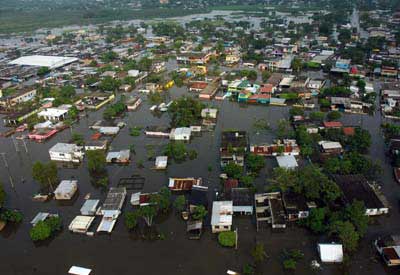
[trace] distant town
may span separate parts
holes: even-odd
[[[335,6],[329,1],[244,1],[241,5],[228,1],[193,3],[162,0],[114,4],[120,9],[149,12],[149,19],[126,14],[118,21],[104,20],[52,25],[36,22],[32,30],[13,21],[0,38],[0,211],[1,274],[286,274],[399,274],[400,267],[400,5],[386,1],[344,1]],[[171,18],[160,19],[155,16],[174,10]],[[96,3],[89,18],[93,18],[101,4]],[[35,11],[29,3],[24,9]],[[5,10],[16,11],[11,4]],[[104,3],[105,11],[113,5]]]

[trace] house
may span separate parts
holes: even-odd
[[[73,266],[69,269],[68,274],[75,275],[91,275],[89,274],[93,271],[90,269],[84,268],[76,266]]]
[[[330,155],[340,155],[343,151],[343,149],[340,143],[339,142],[325,141],[319,141],[318,144],[322,153]]]
[[[203,222],[198,220],[191,220],[187,222],[187,233],[189,236],[188,238],[191,240],[199,240],[201,236],[202,232],[202,230]]]
[[[287,220],[290,222],[293,221],[297,221],[301,219],[307,218],[309,216],[310,208],[306,201],[305,197],[301,194],[300,194],[293,192],[286,192],[282,194],[282,198],[283,202],[286,212],[287,216]]]
[[[296,156],[300,154],[300,149],[298,145],[297,144],[296,140],[292,139],[283,139],[282,141],[278,139],[277,143],[273,144],[259,145],[251,145],[250,148],[250,152],[257,155],[266,156],[279,156],[277,155],[290,156],[288,155]]]
[[[18,104],[30,101],[34,98],[36,97],[37,93],[36,89],[23,89],[7,96],[3,96],[3,95],[0,88],[0,106],[3,107],[7,107],[14,106]]]
[[[192,190],[192,187],[198,185],[202,185],[202,179],[200,178],[169,178],[168,188],[173,191],[188,191]]]
[[[376,216],[386,214],[388,214],[389,210],[389,205],[386,198],[372,185],[371,185],[363,175],[334,175],[334,179],[337,184],[343,193],[343,202],[345,205],[350,204],[355,200],[363,202],[365,206],[366,210],[365,215],[370,216]]]
[[[323,127],[329,129],[339,129],[343,127],[343,124],[341,122],[337,121],[324,121],[323,123]]]
[[[145,129],[145,134],[146,136],[155,137],[164,137],[162,138],[170,137],[171,132],[170,128],[162,126],[147,126]]]
[[[212,208],[212,212],[211,223],[212,233],[217,233],[225,231],[231,231],[233,214],[233,202],[231,201],[214,201],[213,204]]]
[[[44,110],[39,112],[38,115],[39,118],[43,118],[46,120],[53,121],[53,122],[65,120],[67,118],[69,109],[71,108],[71,105],[65,105],[57,108],[48,108]]]
[[[253,198],[251,190],[248,188],[232,188],[231,191],[231,195],[230,197],[233,203],[233,213],[236,213],[244,215],[252,215],[253,213]]]
[[[142,99],[139,97],[133,97],[129,99],[128,99],[125,104],[126,104],[128,112],[129,111],[133,111],[137,109],[140,105],[142,103]]]
[[[170,137],[171,140],[184,141],[189,141],[191,136],[191,128],[187,127],[183,127],[179,128],[175,128],[171,130]]]
[[[282,197],[280,192],[273,192],[269,193],[259,193],[254,195],[255,204],[256,220],[257,232],[259,229],[260,223],[265,222],[271,224],[273,229],[282,229],[286,228],[286,216],[283,203],[282,201]]]
[[[97,229],[97,232],[106,232],[111,233],[112,230],[121,212],[122,207],[127,193],[125,187],[111,187],[103,204],[100,209],[100,214],[103,215],[102,221]]]
[[[396,266],[400,265],[400,236],[398,235],[389,235],[384,237],[376,239],[374,242],[375,247],[377,251],[381,256],[387,266]]]
[[[155,169],[162,170],[167,168],[168,160],[168,156],[157,156],[155,162]]]
[[[188,199],[188,203],[190,212],[194,212],[192,211],[198,206],[204,206],[207,210],[209,206],[208,195],[208,188],[207,186],[193,185]]]
[[[276,159],[280,168],[290,169],[294,169],[298,167],[298,165],[296,159],[293,155],[286,155],[282,156],[277,156]]]
[[[81,147],[78,146],[74,144],[61,143],[57,143],[52,147],[49,150],[50,159],[54,161],[68,162],[79,163],[83,160],[84,154]]]
[[[206,109],[202,109],[201,113],[201,117],[205,119],[207,118],[208,119],[215,119],[217,118],[218,110],[219,109],[211,108],[204,108]]]
[[[105,151],[107,148],[108,143],[107,140],[88,140],[90,141],[85,141],[84,147],[85,151],[101,150]]]
[[[199,93],[203,91],[209,84],[207,82],[197,81],[192,83],[191,83],[189,87],[189,91],[192,92],[197,92]]]
[[[106,162],[109,163],[129,163],[130,161],[130,150],[120,150],[122,151],[108,152],[108,153],[106,157]]]
[[[77,180],[62,180],[54,192],[55,198],[57,200],[68,200],[72,199],[78,188],[78,184]]]
[[[99,200],[89,199],[88,200],[87,199],[81,208],[80,211],[81,215],[90,216],[92,216],[96,214],[97,209],[99,202]]]
[[[30,221],[32,222],[30,222],[32,226],[35,226],[38,222],[43,221],[44,221],[49,218],[54,217],[58,217],[58,214],[52,214],[45,212],[40,212]]]
[[[324,263],[342,263],[343,261],[343,245],[341,244],[337,244],[333,243],[329,244],[324,244],[320,243],[317,248],[320,256],[321,261]]]
[[[72,221],[69,226],[69,230],[74,233],[79,233],[86,234],[86,233],[90,227],[95,218],[94,216],[76,216]]]
[[[351,60],[349,59],[337,59],[337,60],[334,67],[331,70],[331,72],[336,73],[348,73],[350,72],[350,68]]]
[[[221,167],[225,167],[228,163],[232,162],[240,166],[244,166],[244,157],[247,150],[247,136],[245,131],[224,131],[222,133],[220,151],[220,159]]]

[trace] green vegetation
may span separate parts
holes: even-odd
[[[105,110],[103,114],[103,118],[107,120],[113,119],[120,115],[126,111],[126,107],[124,103],[121,101],[120,101],[116,103],[108,106]]]
[[[196,206],[194,210],[193,209],[192,218],[195,220],[202,220],[206,217],[208,212],[204,206],[202,205],[198,206]]]
[[[50,72],[49,68],[47,67],[43,67],[39,68],[39,69],[37,73],[38,76],[44,76]]]
[[[181,195],[177,197],[174,202],[174,208],[178,211],[183,211],[186,207],[186,199],[184,195]]]
[[[137,225],[138,213],[137,211],[130,211],[125,213],[125,226],[126,226],[128,230],[132,230],[132,229],[136,228]]]
[[[246,160],[246,164],[247,168],[251,173],[258,174],[263,169],[265,165],[265,161],[263,156],[261,156],[253,154],[248,154]]]
[[[196,124],[200,121],[201,117],[201,110],[205,107],[203,103],[190,97],[182,97],[172,103],[169,108],[168,111],[171,117],[171,127],[188,127]]]
[[[23,217],[22,213],[17,210],[13,210],[5,209],[0,215],[0,221],[10,222],[15,223],[21,223],[23,219]]]
[[[54,186],[58,181],[58,174],[57,167],[56,163],[52,161],[47,163],[43,163],[38,161],[33,164],[32,169],[32,176],[35,181],[39,183],[42,188],[46,188],[51,187],[52,190]]]
[[[218,240],[219,244],[225,247],[234,247],[236,243],[236,232],[232,231],[226,231],[218,234]]]
[[[158,193],[157,194],[153,194],[150,198],[150,203],[157,206],[157,210],[159,210],[165,213],[170,209],[171,201],[171,191],[166,187],[162,187]]]
[[[255,262],[258,263],[263,262],[267,257],[267,256],[264,245],[263,243],[257,243],[251,252],[251,254]]]
[[[188,153],[185,144],[182,142],[178,141],[176,142],[172,142],[168,143],[164,151],[164,154],[170,158],[171,158],[178,162],[181,162],[186,160],[187,156]]]
[[[99,173],[104,171],[106,166],[106,156],[104,151],[100,150],[91,150],[86,152],[87,159],[89,172],[94,173]]]
[[[230,162],[225,166],[223,170],[224,170],[228,177],[238,179],[242,176],[243,172],[243,167],[236,164],[234,162]]]
[[[100,81],[99,88],[103,91],[107,91],[111,92],[115,91],[120,87],[121,83],[121,81],[110,76],[106,76],[105,78]]]
[[[144,128],[141,126],[135,126],[131,128],[130,131],[130,135],[134,137],[137,137],[141,135],[141,130]]]
[[[35,241],[40,241],[45,240],[49,238],[57,232],[61,230],[62,226],[61,218],[57,217],[50,217],[44,221],[40,221],[33,227],[31,229],[29,233],[32,240]]]
[[[284,269],[291,270],[295,270],[297,265],[297,262],[302,259],[303,259],[304,255],[301,251],[296,249],[291,249],[293,250],[284,250],[282,254],[283,254],[283,265]]]
[[[85,143],[85,141],[83,135],[78,133],[74,132],[71,137],[73,143],[79,146],[83,146]]]
[[[328,113],[327,116],[328,120],[333,121],[340,119],[342,115],[341,114],[339,111],[332,111]]]

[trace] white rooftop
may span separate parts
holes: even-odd
[[[278,156],[276,157],[279,167],[289,169],[293,169],[297,167],[298,167],[297,161],[293,155],[290,155],[286,156]]]
[[[68,272],[69,274],[78,275],[88,275],[90,274],[92,270],[90,269],[80,267],[76,266],[72,266],[69,270]]]
[[[78,146],[75,144],[62,143],[58,143],[49,149],[49,152],[66,153],[71,153],[75,152],[79,150]]]
[[[233,206],[233,202],[231,201],[214,201],[213,203],[212,212],[211,225],[232,225]]]
[[[33,56],[24,56],[9,62],[9,64],[18,65],[30,66],[43,67],[47,67],[50,69],[61,67],[79,60],[77,59],[79,58],[71,57],[49,56],[35,55],[31,55]]]
[[[318,244],[318,249],[320,256],[322,262],[335,263],[341,263],[343,260],[343,248],[342,244],[337,244],[331,243],[333,244]]]
[[[38,113],[38,116],[41,117],[51,117],[58,118],[68,113],[68,110],[57,108],[48,108]]]

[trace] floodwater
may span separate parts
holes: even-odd
[[[28,154],[20,142],[15,146],[10,138],[0,138],[0,151],[5,152],[10,169],[6,169],[4,163],[0,162],[0,177],[9,195],[7,207],[20,209],[25,215],[24,222],[15,230],[8,229],[0,234],[0,274],[65,274],[72,264],[92,268],[95,275],[124,274],[180,274],[184,275],[225,274],[227,269],[240,271],[244,264],[252,262],[250,252],[256,241],[264,243],[269,258],[259,268],[260,274],[285,274],[281,264],[281,254],[283,249],[301,248],[306,257],[298,263],[296,274],[312,274],[309,266],[312,260],[317,259],[316,244],[320,238],[295,225],[280,233],[273,232],[267,227],[256,233],[252,217],[234,217],[234,227],[238,227],[239,237],[239,250],[221,248],[208,228],[200,241],[193,241],[186,239],[185,224],[173,211],[168,216],[156,221],[155,228],[165,236],[165,240],[148,241],[137,237],[141,233],[129,233],[124,226],[122,215],[111,235],[96,235],[92,237],[70,233],[67,228],[72,219],[77,215],[87,193],[91,193],[91,197],[104,200],[106,192],[92,186],[85,162],[76,169],[60,168],[59,179],[76,178],[79,182],[79,196],[69,205],[62,205],[54,201],[43,203],[31,201],[31,197],[38,189],[38,185],[31,179],[31,166],[34,161],[49,161],[48,149],[57,142],[66,142],[71,138],[68,129],[42,145],[27,141]],[[156,191],[162,186],[166,186],[168,177],[183,176],[203,177],[211,192],[220,186],[218,177],[219,173],[218,154],[221,129],[235,128],[248,131],[251,142],[271,142],[274,137],[273,131],[257,132],[253,127],[254,119],[266,118],[274,129],[279,119],[288,117],[288,108],[260,106],[240,106],[236,103],[225,101],[208,103],[220,109],[217,127],[214,132],[203,133],[201,137],[195,137],[188,146],[198,151],[198,159],[178,164],[171,162],[166,172],[152,171],[153,161],[146,161],[146,152],[145,145],[151,144],[155,146],[157,154],[161,154],[163,146],[169,141],[163,139],[129,136],[129,126],[168,125],[169,119],[167,113],[160,117],[154,116],[149,110],[150,105],[145,101],[136,112],[127,113],[123,120],[128,124],[113,141],[111,149],[125,149],[134,143],[136,152],[130,166],[108,166],[110,186],[116,186],[120,178],[136,174],[143,175],[146,179],[143,191],[147,192]],[[336,265],[324,265],[319,274],[398,274],[399,269],[389,269],[384,267],[372,248],[372,240],[381,234],[400,232],[400,224],[398,204],[399,188],[393,179],[390,165],[384,155],[384,145],[380,130],[381,117],[378,112],[374,117],[354,115],[345,115],[344,122],[349,125],[362,125],[370,131],[373,137],[371,155],[382,162],[384,169],[384,174],[382,178],[383,189],[393,207],[389,216],[376,219],[369,229],[366,237],[361,241],[359,251],[352,257],[348,270]],[[29,238],[30,220],[40,211],[59,213],[63,220],[64,230],[49,242],[36,246]],[[91,112],[88,117],[82,118],[79,124],[74,126],[74,131],[84,134],[88,139],[93,132],[87,129],[89,125],[101,118],[101,111]],[[261,187],[276,164],[274,160],[269,160],[257,183]],[[167,101],[186,94],[186,89],[174,87],[169,93]],[[144,160],[145,169],[138,169],[136,165],[138,160]],[[126,202],[122,211],[132,210],[132,206]],[[11,189],[10,174],[15,185],[15,189]],[[210,164],[213,168],[211,172],[207,171]],[[97,218],[94,229],[99,224]]]

